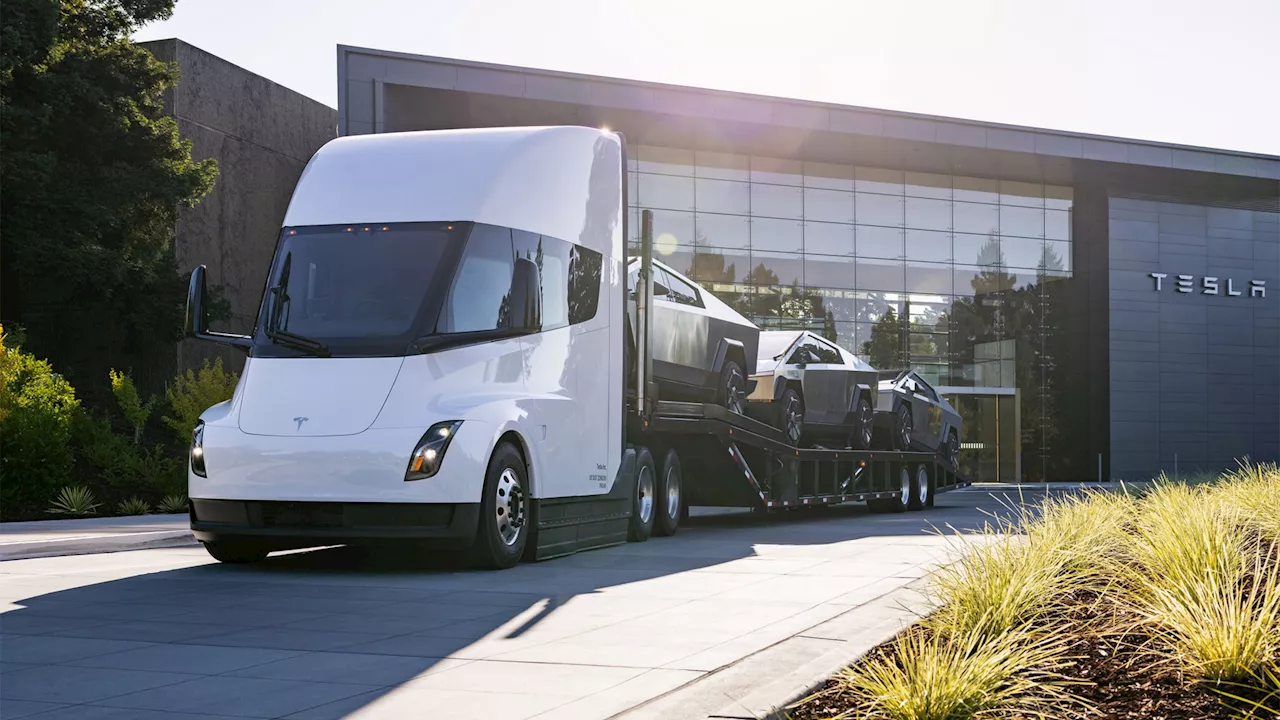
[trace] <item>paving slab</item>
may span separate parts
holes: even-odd
[[[449,558],[335,548],[278,554],[254,566],[218,566],[198,547],[151,548],[99,555],[15,559],[0,563],[0,645],[5,703],[46,703],[48,713],[95,718],[210,716],[324,718],[392,718],[429,713],[432,718],[646,718],[765,717],[802,688],[894,632],[920,610],[904,599],[955,545],[932,528],[979,526],[1006,501],[971,490],[939,496],[937,507],[919,513],[876,515],[859,506],[772,516],[744,513],[697,514],[677,535],[494,572],[460,570]]]

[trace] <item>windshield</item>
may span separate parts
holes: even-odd
[[[390,225],[329,226],[288,228],[284,229],[267,285],[255,348],[265,354],[296,354],[268,336],[268,329],[331,345],[336,353],[361,355],[400,354],[414,337],[430,291],[452,241],[463,237],[464,229],[441,223],[409,223]]]
[[[762,332],[759,337],[758,354],[758,360],[757,367],[766,367],[770,364],[777,362],[773,359],[787,350],[800,334],[796,332]]]

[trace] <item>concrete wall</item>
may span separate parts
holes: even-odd
[[[231,307],[232,317],[217,328],[235,332],[248,332],[258,308],[275,242],[294,186],[307,161],[320,146],[336,136],[337,111],[182,41],[171,39],[142,44],[162,60],[178,63],[182,77],[165,102],[177,122],[181,136],[192,141],[194,159],[216,158],[220,170],[213,192],[193,208],[183,210],[176,230],[176,254],[179,269],[185,273],[198,264],[207,265],[211,283],[221,284]],[[187,342],[180,344],[177,360],[178,368],[198,366],[203,359],[221,356],[229,366],[239,370],[244,355],[205,343]]]
[[[1280,459],[1280,213],[1112,197],[1110,201],[1110,355],[1112,476],[1136,480],[1174,469],[1175,455],[1179,471],[1216,470],[1233,466],[1238,457],[1270,462]],[[1250,297],[1251,280],[1264,280],[1266,297]],[[1178,292],[1178,275],[1193,275],[1191,292]],[[1207,276],[1218,278],[1218,294],[1207,294],[1202,280]],[[1168,274],[1157,292],[1151,272]],[[1228,296],[1228,277],[1241,296]]]

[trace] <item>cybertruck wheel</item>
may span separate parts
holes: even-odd
[[[956,431],[953,429],[948,432],[948,437],[944,445],[942,454],[950,464],[953,470],[958,470],[960,443]]]
[[[682,473],[678,455],[674,449],[668,448],[659,467],[655,499],[656,513],[653,530],[653,534],[662,537],[675,535],[684,514],[684,501],[682,483]]]
[[[475,565],[489,569],[505,569],[516,565],[524,552],[529,535],[530,502],[528,492],[527,473],[522,456],[511,444],[503,442],[495,448],[487,469],[475,542],[472,547],[472,560]]]
[[[912,446],[913,432],[913,421],[910,405],[900,405],[895,414],[893,440],[895,448],[899,450],[910,450]]]
[[[804,412],[804,403],[800,395],[794,388],[788,387],[784,391],[778,403],[778,411],[777,426],[784,434],[791,445],[799,446],[803,434]]]
[[[645,542],[653,532],[656,512],[657,499],[656,495],[657,485],[656,471],[651,453],[647,447],[639,446],[637,450],[636,476],[632,494],[632,513],[628,528],[628,542]]]
[[[717,393],[717,402],[730,411],[741,415],[745,414],[746,378],[741,366],[734,360],[725,360],[721,373]]]
[[[874,413],[870,401],[865,397],[861,397],[858,402],[854,417],[854,424],[848,440],[848,446],[854,449],[863,450],[870,449],[873,443],[874,429]]]
[[[218,562],[226,564],[245,564],[259,562],[265,559],[270,552],[267,548],[257,543],[238,541],[205,541],[203,544],[207,552]]]

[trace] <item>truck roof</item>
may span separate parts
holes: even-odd
[[[342,137],[325,144],[311,159],[299,180],[284,219],[284,226],[294,226],[441,221],[476,222],[538,233],[581,244],[614,258],[621,254],[621,159],[619,138],[612,133],[588,127],[558,126],[527,128],[497,128],[390,133]]]

